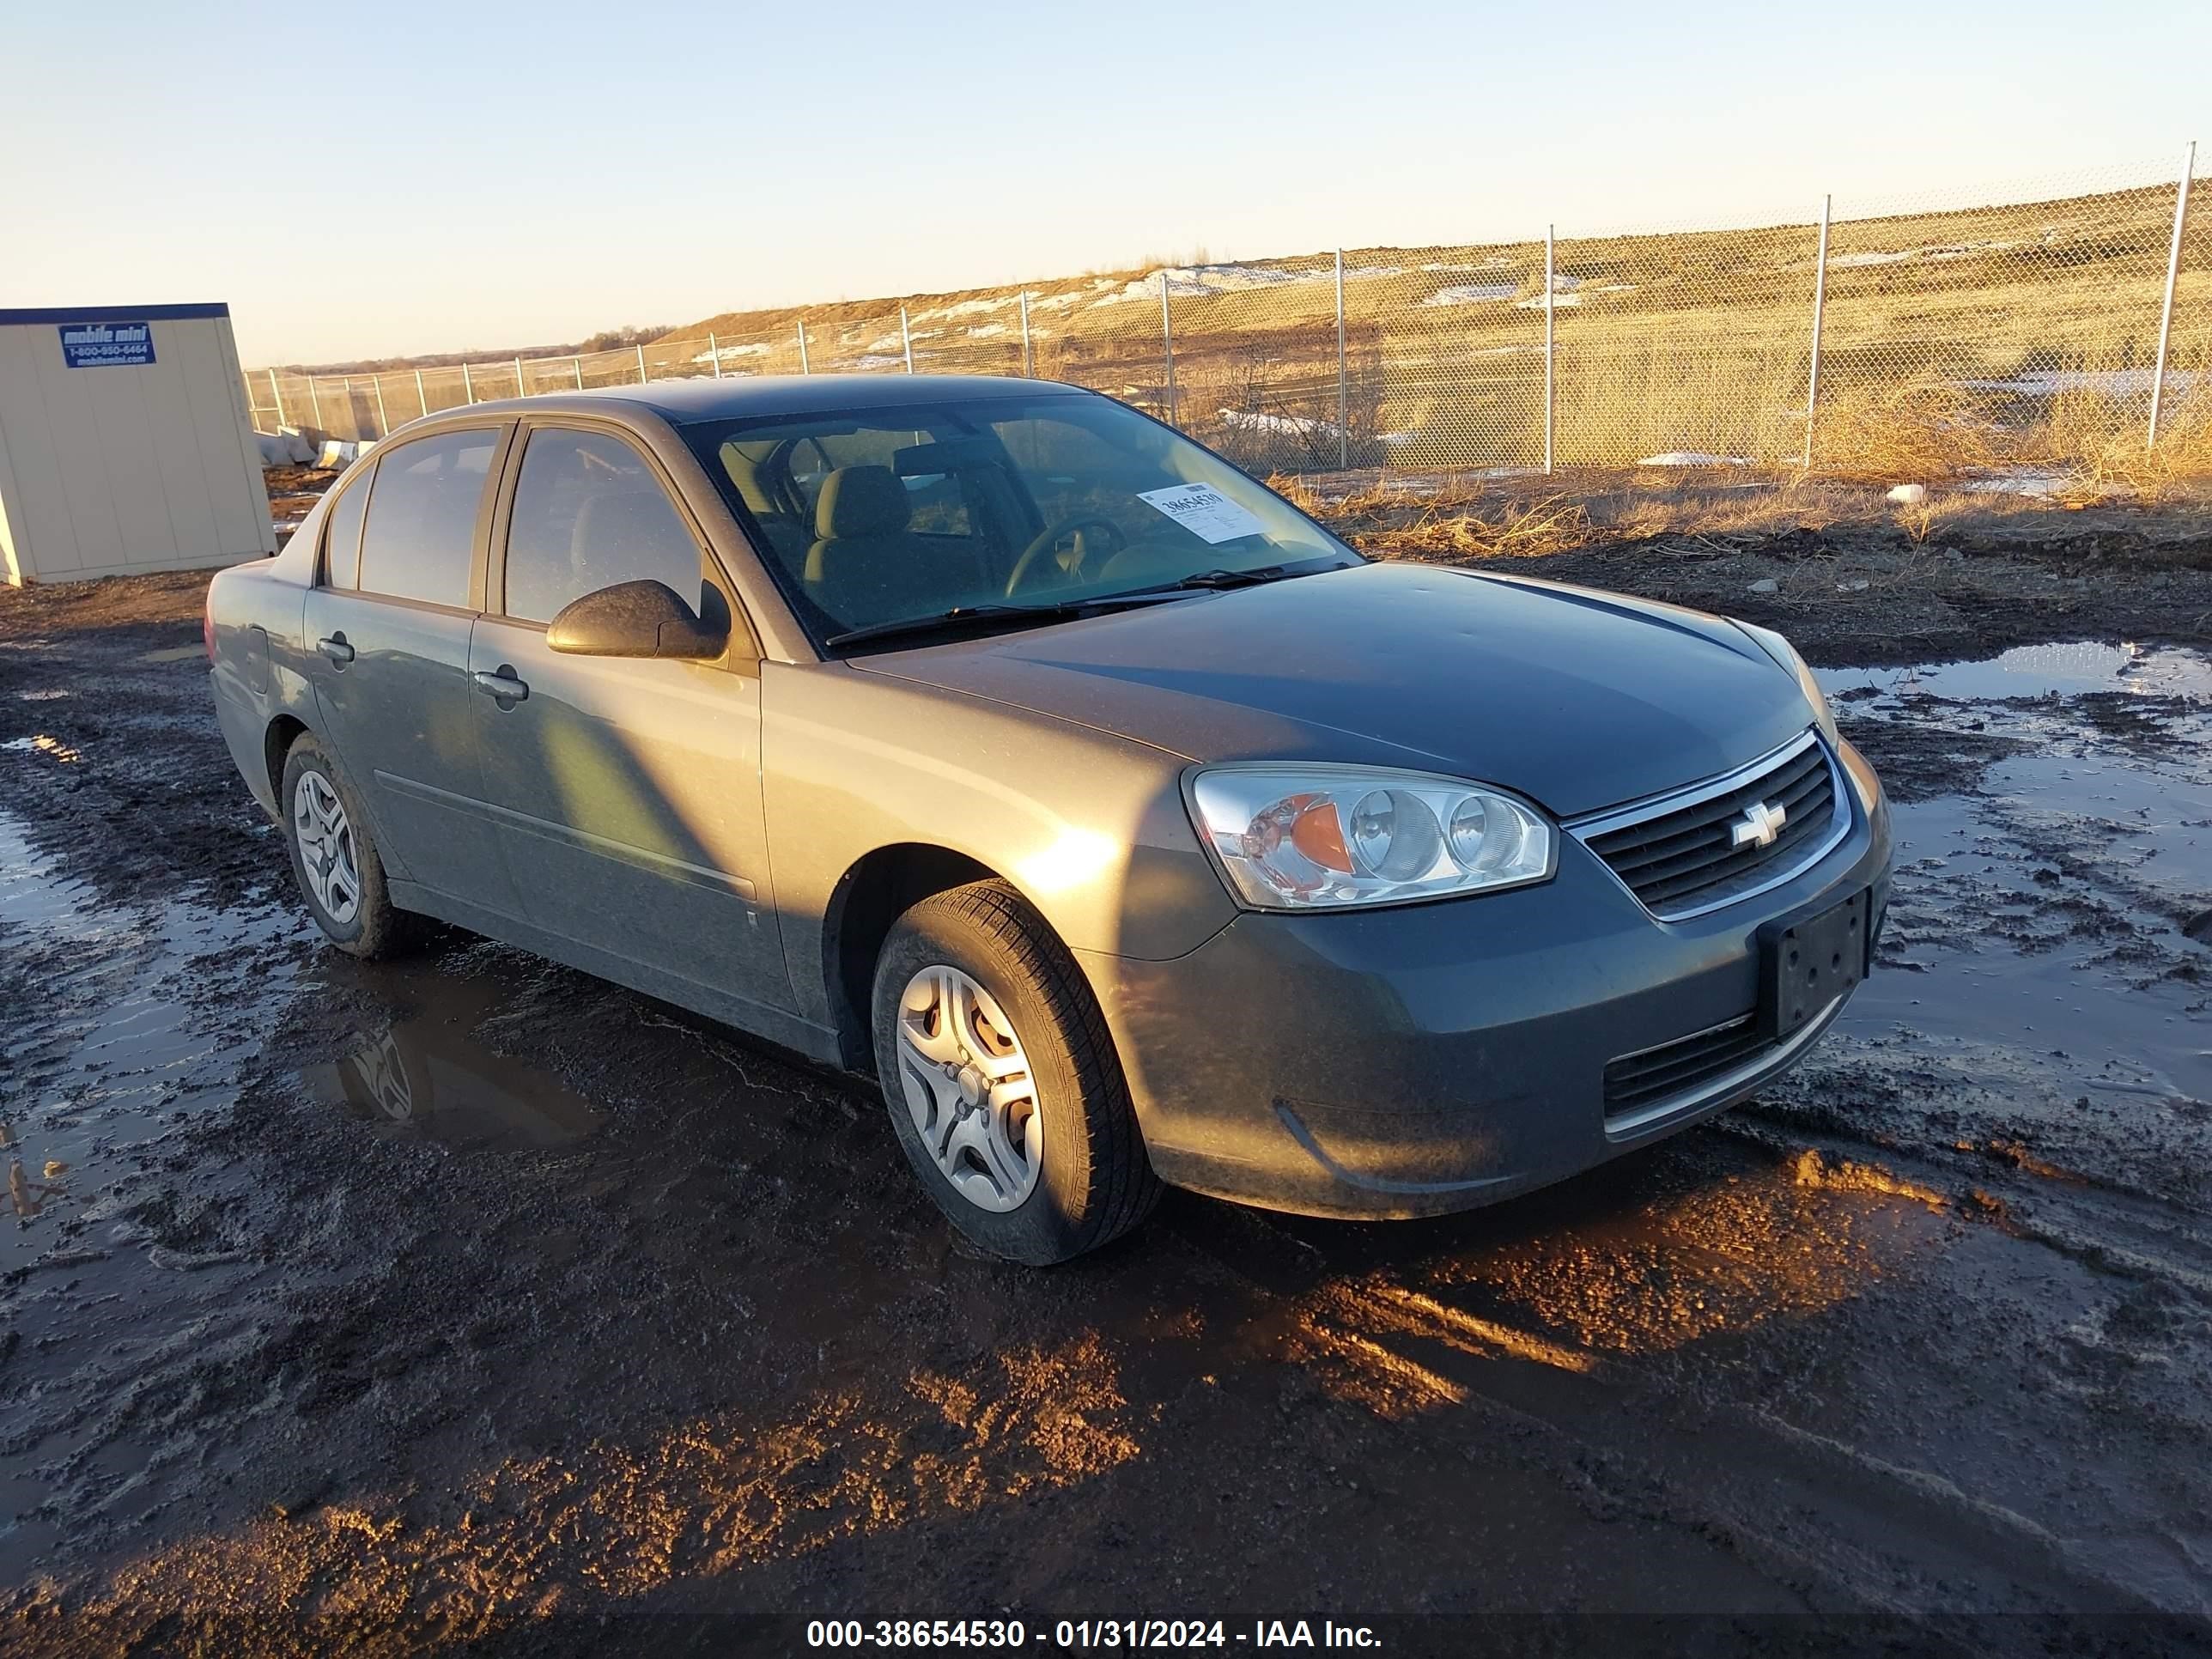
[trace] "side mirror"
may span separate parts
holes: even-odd
[[[564,607],[548,626],[547,642],[551,649],[562,653],[623,658],[713,659],[724,654],[729,629],[704,623],[675,592],[660,581],[647,579],[617,584],[582,596]]]

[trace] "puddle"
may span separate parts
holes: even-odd
[[[2212,659],[2185,648],[2084,641],[2020,647],[1988,659],[1920,665],[1905,668],[1817,670],[1816,676],[1830,697],[1852,700],[1850,694],[1884,693],[1902,696],[1935,696],[1964,699],[2006,699],[2116,691],[2212,702]]]
[[[2212,895],[2212,782],[2165,766],[2136,771],[2034,756],[2000,763],[1989,769],[1978,796],[1945,796],[1893,808],[1903,894],[1882,948],[1890,970],[1872,975],[1848,1006],[1840,1035],[1911,1032],[1952,1048],[2010,1049],[2014,1066],[2032,1062],[2038,1085],[2074,1096],[2139,1095],[2149,1101],[2212,1101],[2212,1022],[2203,1012],[2207,985],[2169,972],[2196,957],[2212,976],[2212,951],[2185,936],[2179,917]],[[1990,1083],[2026,1081],[1992,1072]]]
[[[458,1150],[540,1148],[573,1144],[596,1131],[603,1115],[592,1103],[530,1064],[495,1054],[468,1034],[503,1001],[504,989],[488,979],[458,980],[434,973],[396,974],[374,969],[380,981],[392,980],[387,1000],[428,1007],[364,1040],[334,1065],[314,1066],[303,1074],[313,1093],[327,1103],[344,1106],[385,1132],[422,1137]]]
[[[233,1101],[238,1067],[258,1046],[256,1000],[284,994],[289,969],[268,964],[264,946],[297,930],[299,920],[278,909],[212,910],[178,902],[149,908],[106,904],[87,884],[64,878],[11,816],[0,811],[0,935],[22,970],[14,991],[35,990],[40,1006],[11,1018],[0,1041],[0,1123],[4,1125],[12,1229],[0,1229],[0,1269],[101,1259],[117,1244],[143,1242],[126,1222],[119,1237],[70,1223],[116,1218],[123,1206],[113,1189],[159,1163],[159,1144],[172,1127]],[[239,1012],[235,981],[253,961],[256,991]]]
[[[2083,642],[2014,649],[1991,659],[1898,669],[1828,671],[1820,678],[1867,737],[1878,764],[1928,786],[1893,799],[1899,875],[1883,954],[1891,970],[1875,974],[1850,1004],[1838,1033],[1919,1046],[2016,1097],[2021,1104],[2140,1100],[2146,1113],[2212,1098],[2212,1022],[2206,1016],[2212,953],[2188,931],[2212,896],[2212,658],[2187,649]],[[1925,698],[1977,703],[1966,720]],[[1988,746],[1961,749],[1962,732]]]

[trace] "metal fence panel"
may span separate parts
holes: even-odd
[[[1365,408],[1368,445],[1354,451],[1353,462],[1417,470],[1535,466],[1541,464],[1543,441],[1543,245],[1534,241],[1514,244],[1347,251],[1345,289],[1352,426],[1358,429]]]
[[[1334,253],[1181,269],[1168,272],[1178,422],[1194,435],[1254,472],[1312,470],[1339,465],[1337,289]]]
[[[1558,365],[1554,427],[1559,465],[1782,463],[1796,458],[1803,446],[1819,227],[1809,222],[1720,232],[1561,238],[1556,242],[1553,295]]]
[[[1877,201],[1838,195],[1828,268],[1820,405],[1816,413],[1811,463],[1826,471],[1879,471],[1900,451],[1953,465],[2081,459],[2125,438],[2140,445],[2147,430],[2157,331],[2172,235],[2179,168],[2147,179],[2144,169],[2100,172],[2028,200],[1957,207],[1938,196]]]
[[[2203,199],[2177,224],[2184,169],[2176,160],[2021,190],[1875,200],[1807,194],[1804,215],[1753,228],[1571,234],[1511,243],[1314,252],[811,308],[600,353],[335,376],[253,369],[246,377],[256,423],[372,438],[420,414],[495,398],[674,379],[813,373],[1031,374],[1108,392],[1181,425],[1253,471],[1652,465],[1808,465],[1829,474],[1929,477],[1996,465],[2106,467],[2132,444],[2140,460],[2157,400],[2161,451],[2201,441],[2212,424],[2212,206]]]

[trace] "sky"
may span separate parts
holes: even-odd
[[[2047,179],[2057,194],[2178,172],[2185,142],[2212,134],[2212,4],[2065,0],[1841,0],[1840,3],[1341,4],[1065,0],[1014,6],[944,3],[744,4],[392,0],[348,8],[107,0],[89,23],[66,6],[3,0],[0,51],[12,69],[0,112],[0,307],[228,301],[246,366],[559,343],[625,323],[689,323],[731,309],[962,288],[1206,254],[1215,259],[1386,244],[1417,245],[1814,216],[1828,191],[1838,213]]]

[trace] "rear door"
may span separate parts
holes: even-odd
[[[646,454],[613,428],[533,423],[526,427],[511,502],[501,520],[504,556],[494,558],[486,615],[476,629],[470,665],[478,691],[471,699],[487,788],[527,920],[592,949],[762,1006],[787,1011],[793,1005],[769,889],[761,781],[758,653],[744,617],[690,520]],[[639,578],[660,580],[702,614],[731,620],[731,648],[716,662],[595,658],[555,653],[546,644],[546,623],[575,598]]]
[[[364,793],[392,876],[507,916],[518,909],[495,829],[484,808],[468,678],[470,637],[482,607],[484,538],[489,526],[492,480],[514,430],[511,422],[447,430],[390,447],[333,507],[322,570],[307,600],[306,635],[322,720],[347,772]],[[364,494],[366,513],[355,512],[355,493]]]

